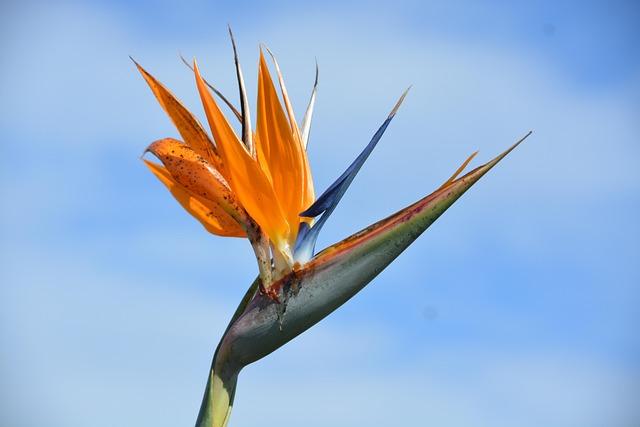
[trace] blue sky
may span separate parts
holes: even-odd
[[[62,2],[3,3],[0,126],[2,130],[0,336],[0,424],[19,427],[45,426],[190,425],[195,420],[212,352],[240,296],[256,273],[248,243],[210,236],[176,204],[138,160],[150,141],[176,134],[127,57],[131,54],[201,115],[193,79],[177,56],[197,57],[205,73],[225,92],[235,96],[235,80],[226,24],[233,25],[250,90],[254,93],[258,43],[265,42],[278,55],[297,113],[302,114],[313,80],[314,57],[320,65],[320,88],[309,153],[318,189],[324,189],[364,146],[404,88],[413,83],[410,96],[320,236],[319,247],[327,246],[431,192],[472,152],[479,148],[478,162],[491,158],[532,128],[530,139],[479,183],[358,296],[307,333],[242,373],[231,426],[382,426],[393,425],[484,426],[634,426],[640,421],[636,396],[640,395],[640,273],[637,267],[640,237],[639,121],[640,96],[639,7],[631,2],[341,2],[199,3]]]

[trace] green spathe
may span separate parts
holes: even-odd
[[[312,260],[284,277],[274,285],[281,302],[276,302],[257,291],[258,285],[257,279],[250,287],[233,317],[216,351],[206,388],[196,427],[223,427],[227,425],[233,402],[238,375],[243,367],[258,360],[274,351],[321,320],[352,297],[365,286],[399,255],[447,209],[487,172],[529,136],[531,132],[496,158],[437,190],[430,195],[317,254]]]

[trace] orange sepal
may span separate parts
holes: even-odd
[[[215,146],[196,118],[170,91],[134,60],[135,64],[163,109],[170,118],[186,144],[212,164],[215,168],[220,168],[220,160]]]
[[[448,180],[439,187],[439,189],[447,186],[454,182],[456,178],[460,175],[468,165],[478,153],[478,151],[476,151],[470,155],[461,165],[452,175]]]
[[[298,137],[292,132],[292,128],[282,107],[268,69],[264,56],[261,51],[259,67],[257,112],[256,144],[258,159],[263,170],[268,171],[274,190],[281,203],[292,232],[289,237],[293,242],[300,220],[298,214],[306,208],[313,200],[313,189],[306,154]]]
[[[167,188],[186,211],[187,211],[203,225],[206,230],[213,234],[229,237],[246,237],[246,234],[237,222],[223,210],[220,206],[213,202],[199,197],[180,185],[171,175],[166,168],[145,159],[144,162],[151,171]]]
[[[278,245],[289,235],[289,228],[277,197],[269,180],[254,158],[250,155],[238,138],[207,88],[199,72],[198,66],[194,62],[194,67],[197,86],[201,97],[204,109],[225,168],[225,176],[229,181],[235,195],[249,214],[267,234],[272,241]]]
[[[238,203],[227,182],[223,176],[201,156],[180,141],[170,138],[166,138],[153,143],[146,149],[161,160],[167,170],[176,181],[187,190],[203,199],[209,200],[219,205],[233,218],[242,225],[249,223],[246,213]]]

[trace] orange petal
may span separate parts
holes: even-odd
[[[176,199],[182,206],[186,210],[202,224],[206,230],[213,234],[230,237],[246,237],[245,233],[238,223],[225,212],[220,206],[215,203],[197,196],[190,192],[175,181],[167,169],[145,159],[144,161],[151,171],[169,190]]]
[[[291,128],[293,133],[296,137],[300,138],[300,133],[295,117],[293,110],[284,81],[284,79],[278,63],[276,58],[272,51],[267,47],[265,46],[266,49],[273,61],[278,79],[280,87],[283,100],[285,105]]]
[[[234,114],[238,120],[242,123],[243,117],[241,113],[235,107],[218,89],[205,79],[202,79],[205,83],[227,106]],[[180,54],[181,61],[193,72],[194,70],[192,65]]]
[[[167,170],[176,181],[187,190],[203,199],[209,200],[217,204],[241,225],[248,225],[247,217],[245,212],[239,204],[223,176],[202,157],[189,147],[177,140],[170,138],[166,138],[152,143],[147,150],[160,159]]]
[[[439,189],[443,188],[452,183],[464,170],[473,159],[478,153],[478,151],[476,151],[470,155],[461,165],[452,175],[448,180],[439,187]]]
[[[199,72],[198,65],[194,64],[196,82],[209,123],[225,167],[225,176],[229,179],[231,187],[240,202],[249,214],[267,234],[272,241],[279,245],[289,234],[289,228],[273,188],[266,175],[255,160],[240,141],[208,90]]]
[[[213,143],[198,121],[187,109],[168,89],[152,76],[136,62],[134,61],[138,69],[151,89],[161,106],[173,122],[185,143],[204,158],[216,168],[220,168],[220,161],[215,147]]]
[[[256,143],[258,158],[262,168],[268,171],[276,194],[281,203],[292,231],[290,238],[294,240],[300,220],[298,214],[313,201],[313,189],[306,154],[299,139],[293,134],[289,123],[281,105],[262,52],[260,56],[258,90],[257,138]]]

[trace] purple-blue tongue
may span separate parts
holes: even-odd
[[[409,87],[399,99],[385,121],[381,125],[365,148],[337,180],[328,187],[308,209],[298,215],[302,217],[320,217],[314,225],[310,226],[305,222],[300,223],[299,230],[294,249],[294,259],[299,262],[303,263],[309,260],[313,257],[316,243],[318,235],[329,216],[330,216],[357,174],[381,138],[407,94]]]

